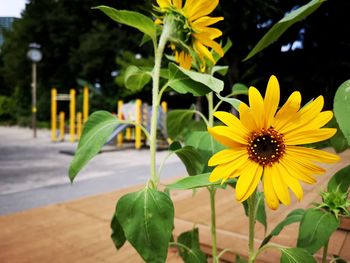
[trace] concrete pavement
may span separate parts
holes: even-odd
[[[149,149],[135,150],[130,148],[118,150],[113,146],[106,146],[101,154],[97,155],[78,175],[74,183],[70,184],[67,173],[69,164],[73,157],[70,153],[74,153],[77,143],[59,142],[54,143],[50,141],[50,134],[48,130],[39,130],[37,139],[32,138],[32,131],[26,128],[12,127],[0,127],[0,215],[42,206],[111,191],[133,185],[146,183],[149,176]],[[162,179],[187,175],[186,171],[179,159],[175,156],[171,156],[164,167],[162,174]],[[169,152],[160,150],[157,154],[157,163],[158,165]]]

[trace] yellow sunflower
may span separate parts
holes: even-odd
[[[200,68],[205,68],[205,58],[215,64],[215,60],[209,48],[213,49],[221,58],[224,54],[223,50],[220,45],[213,40],[223,35],[219,29],[209,27],[219,21],[223,20],[223,17],[211,17],[207,16],[217,7],[219,0],[187,0],[183,7],[182,0],[157,0],[158,10],[165,15],[170,14],[174,16],[177,24],[176,27],[176,34],[183,42],[194,50],[201,60]],[[175,48],[175,57],[180,66],[190,70],[192,61],[192,56],[186,51]]]
[[[255,87],[249,87],[249,107],[244,103],[240,104],[239,113],[240,119],[228,112],[217,112],[213,115],[226,125],[207,129],[215,139],[229,148],[217,153],[210,158],[208,166],[216,166],[208,179],[212,182],[220,180],[224,181],[230,178],[238,177],[236,188],[236,199],[241,202],[247,199],[256,189],[262,177],[266,202],[271,209],[277,209],[280,202],[285,205],[290,204],[289,188],[299,200],[303,198],[303,191],[299,181],[311,184],[316,182],[314,174],[322,174],[326,170],[314,163],[333,163],[339,160],[338,155],[315,149],[302,147],[300,145],[318,142],[332,137],[337,129],[329,128],[320,128],[330,121],[333,115],[332,111],[322,111],[324,100],[322,96],[317,97],[316,99],[300,109],[301,95],[298,91],[293,92],[282,107],[277,111],[280,98],[280,92],[278,80],[275,76],[271,76],[267,88],[264,99]]]

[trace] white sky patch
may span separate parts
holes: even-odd
[[[27,2],[27,0],[0,0],[0,16],[3,17],[21,17],[21,12],[25,9],[25,5]]]

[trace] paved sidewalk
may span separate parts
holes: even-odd
[[[12,127],[0,127],[0,215],[83,197],[111,191],[146,182],[149,177],[149,153],[148,149],[137,150],[130,148],[117,150],[114,146],[106,146],[101,154],[97,155],[78,175],[74,183],[70,184],[68,177],[68,168],[73,156],[71,155],[75,150],[77,143],[61,142],[54,143],[50,141],[50,131],[39,129],[37,139],[32,138],[32,131],[26,128]],[[163,170],[162,178],[168,178],[182,176],[187,173],[177,156],[170,156]],[[157,163],[158,165],[169,152],[160,150],[157,154]]]

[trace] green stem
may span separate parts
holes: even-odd
[[[248,243],[249,251],[249,258],[248,263],[253,263],[255,259],[254,240],[254,232],[256,217],[256,211],[255,207],[256,201],[256,190],[255,190],[252,195],[248,198],[247,203],[248,201],[248,207],[249,227],[249,239]]]
[[[162,33],[160,37],[158,47],[155,51],[155,63],[152,75],[153,84],[152,91],[152,114],[151,118],[150,141],[150,148],[151,178],[156,188],[159,182],[156,170],[156,149],[157,127],[158,112],[159,102],[159,83],[161,64],[162,59],[165,46],[170,35],[172,28],[171,21],[165,21]]]
[[[214,114],[213,109],[213,92],[209,92],[211,93],[207,94],[208,106],[208,119],[209,127],[213,127],[214,122],[213,121],[213,112]]]
[[[324,246],[323,252],[322,263],[326,263],[327,261],[327,257],[328,251],[329,239]]]
[[[216,226],[216,218],[215,203],[215,199],[216,189],[213,187],[209,187],[211,188],[208,188],[210,194],[210,198],[211,216],[211,231],[212,249],[212,253],[213,263],[217,263],[218,261],[217,253]]]
[[[210,125],[207,119],[200,111],[196,110],[194,110],[194,113],[201,117],[202,119],[209,128]]]

